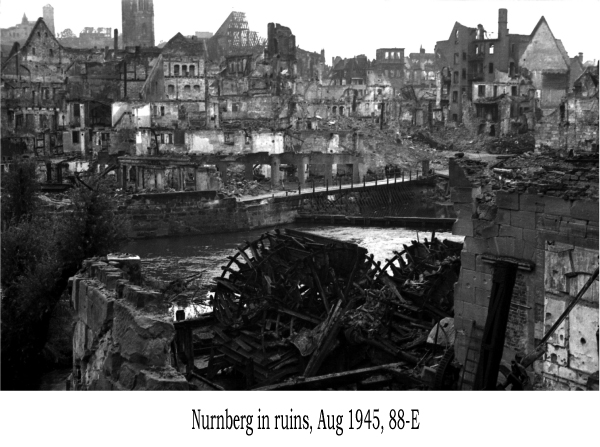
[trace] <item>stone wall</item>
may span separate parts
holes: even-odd
[[[73,336],[73,371],[72,388],[79,390],[185,390],[189,389],[187,380],[171,366],[171,345],[175,336],[175,329],[167,311],[169,303],[165,303],[163,294],[141,286],[142,282],[139,257],[110,255],[106,258],[86,260],[83,268],[72,280],[71,304],[76,314],[76,323]]]
[[[458,216],[452,233],[465,236],[465,244],[461,256],[462,265],[460,277],[455,287],[455,324],[457,331],[455,348],[457,359],[466,367],[466,376],[473,377],[477,366],[481,333],[486,323],[494,270],[494,260],[506,260],[520,265],[512,295],[502,362],[510,363],[517,352],[530,353],[561,314],[570,300],[575,296],[598,265],[598,202],[593,200],[569,200],[536,192],[524,193],[497,191],[493,207],[482,207],[477,200],[482,194],[482,187],[464,186],[464,181],[461,186],[453,186],[452,197]],[[598,324],[598,286],[596,281],[549,342],[545,357],[533,366],[545,387],[565,389],[585,388],[588,376],[598,370],[598,349],[596,339]],[[478,347],[470,355],[471,361],[465,361],[469,345]],[[473,322],[477,329],[471,333]],[[466,379],[464,389],[470,386]]]
[[[559,108],[542,119],[535,127],[535,138],[537,147],[544,145],[554,149],[598,152],[598,98],[585,98],[571,97],[564,103],[563,108]]]
[[[184,192],[134,195],[130,202],[121,208],[131,218],[131,228],[130,237],[137,238],[207,234],[241,231],[249,229],[273,226],[293,222],[297,213],[298,200],[280,197],[241,202],[233,198],[226,198],[215,191],[197,191],[193,192]]]

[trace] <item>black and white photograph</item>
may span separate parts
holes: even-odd
[[[135,0],[78,1],[74,0],[3,1],[1,5],[1,390],[16,401],[75,402],[81,410],[114,391],[163,391],[168,393],[125,393],[118,407],[152,396],[166,408],[173,391],[186,391],[162,430],[190,432],[227,429],[243,440],[269,430],[302,430],[303,443],[328,441],[319,431],[359,442],[404,442],[391,433],[433,431],[426,412],[440,406],[452,415],[452,401],[476,416],[484,404],[533,402],[532,412],[553,411],[548,403],[599,389],[599,33],[600,1],[402,1],[338,2]],[[325,409],[336,395],[349,402],[341,415]],[[310,415],[291,404],[301,396]],[[514,398],[490,391],[525,391]],[[301,442],[288,433],[276,442]],[[57,393],[49,391],[102,391],[90,394]],[[408,395],[413,407],[401,406]]]

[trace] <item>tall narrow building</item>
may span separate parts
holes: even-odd
[[[124,47],[130,46],[153,47],[155,42],[154,33],[154,9],[153,0],[122,0],[122,39]]]

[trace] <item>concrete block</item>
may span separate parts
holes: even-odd
[[[490,290],[483,289],[475,287],[475,304],[482,307],[489,307],[490,294]]]
[[[506,225],[510,225],[511,212],[508,210],[499,209],[496,215],[496,217],[495,221],[497,224]]]
[[[519,194],[515,193],[509,193],[505,191],[498,191],[496,194],[496,204],[499,208],[504,209],[515,210],[519,210]]]
[[[500,237],[488,239],[488,250],[492,253],[498,256],[516,257],[515,255],[516,247],[520,242],[513,238],[509,237]]]
[[[597,222],[599,221],[599,204],[596,200],[595,202],[591,201],[578,200],[573,202],[570,211],[570,215],[575,218]]]
[[[454,296],[455,301],[461,301],[465,303],[474,303],[474,288],[472,283],[465,281],[462,271],[461,272],[461,277],[457,283],[455,287]]]
[[[114,302],[113,338],[115,343],[119,344],[121,356],[130,362],[138,363],[143,365],[160,366],[168,365],[170,360],[170,345],[175,335],[175,329],[168,317],[160,318],[146,314],[142,314],[124,300],[119,300]]]
[[[524,241],[520,244],[522,244],[522,250],[521,259],[527,260],[531,261],[535,263],[536,261],[536,252],[537,247],[535,242]]]
[[[477,255],[476,258],[476,271],[481,273],[488,274],[493,274],[493,266],[490,262],[485,262],[482,255]]]
[[[474,321],[476,321],[478,326],[484,326],[486,321],[488,312],[488,308],[483,306],[481,306],[474,304],[472,310],[474,318]]]
[[[471,289],[478,288],[486,290],[491,290],[492,282],[492,275],[480,272],[462,269],[461,270],[461,279],[463,283],[465,289]]]
[[[88,285],[93,283],[89,280],[85,279],[80,282],[79,286],[79,290],[77,306],[78,311],[77,312],[78,317],[86,324],[87,318],[87,291]]]
[[[477,237],[465,237],[464,244],[465,249],[470,253],[481,254],[485,253],[488,249],[486,239]]]
[[[454,204],[454,206],[453,207],[456,213],[459,218],[464,218],[471,219],[473,215],[474,211],[474,205],[472,204]]]
[[[461,254],[461,268],[471,270],[476,270],[476,256],[474,253],[470,253],[462,249]]]
[[[454,187],[451,192],[451,201],[455,203],[472,203],[474,198],[477,193],[476,188],[472,188]]]
[[[124,294],[124,290],[125,286],[129,284],[129,280],[120,279],[116,281],[115,289],[116,295],[116,299],[122,299]]]
[[[522,239],[525,241],[535,243],[537,240],[537,233],[535,230],[523,229],[522,230]]]
[[[545,206],[544,213],[567,217],[571,216],[571,203],[569,200],[565,200],[559,197],[545,196],[543,198]]]
[[[532,229],[536,229],[536,214],[532,212],[524,211],[511,211],[511,226],[521,228]]]
[[[544,208],[545,204],[542,198],[536,194],[521,194],[519,197],[519,209],[523,211],[536,212],[544,212]]]
[[[523,239],[523,228],[513,226],[509,225],[502,225],[500,228],[499,232],[499,236],[506,237],[511,237],[519,240]]]
[[[586,225],[585,221],[567,218],[563,218],[560,223],[560,232],[564,234],[566,233],[571,235],[575,237],[586,238]]]
[[[106,291],[92,286],[88,287],[87,324],[93,332],[96,337],[110,328],[112,324],[114,299],[106,294]]]
[[[468,218],[460,218],[456,220],[453,226],[452,230],[452,234],[457,235],[468,236],[472,237],[474,235],[473,230],[473,221],[470,217]]]
[[[85,324],[80,320],[76,322],[73,334],[73,355],[74,359],[79,360],[83,359],[86,355],[87,333],[87,328]]]
[[[106,286],[108,290],[114,290],[116,289],[117,281],[121,279],[122,277],[122,273],[118,272],[120,273],[111,273],[107,274],[104,283]]]
[[[560,226],[561,217],[560,216],[545,214],[536,214],[536,230],[544,230],[548,231],[559,232]]]
[[[478,236],[486,238],[494,237],[498,235],[499,226],[493,222],[488,221],[484,220],[474,220],[474,236]]]

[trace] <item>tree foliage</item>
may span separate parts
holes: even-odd
[[[41,371],[41,353],[46,341],[50,316],[68,283],[68,278],[75,274],[85,259],[92,256],[105,255],[120,248],[126,239],[127,223],[124,217],[117,213],[116,205],[109,188],[99,179],[89,188],[82,187],[73,189],[68,195],[72,205],[68,211],[56,214],[35,212],[36,206],[21,206],[19,213],[11,216],[10,225],[6,225],[2,234],[1,265],[2,304],[1,308],[2,328],[2,376],[2,389],[30,389],[35,387]],[[35,170],[23,170],[14,185],[27,185],[35,174]],[[16,191],[28,191],[31,189],[19,186]],[[11,201],[18,197],[25,198],[24,194],[9,197]],[[13,210],[18,208],[11,204]]]

